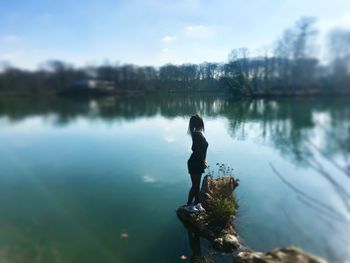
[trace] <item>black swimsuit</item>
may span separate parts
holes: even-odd
[[[192,142],[193,140],[192,148],[191,148],[193,152],[190,157],[187,163],[188,163],[188,172],[191,174],[200,174],[204,173],[205,165],[204,167],[204,162],[206,158],[206,154],[208,146],[208,143],[202,133],[200,132],[194,131],[192,137]]]

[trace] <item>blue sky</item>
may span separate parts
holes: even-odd
[[[132,63],[142,65],[159,65],[167,63],[199,63],[205,61],[226,61],[229,52],[234,48],[247,47],[257,53],[264,48],[270,48],[272,43],[281,35],[284,29],[291,26],[302,16],[313,16],[317,18],[317,24],[322,36],[332,27],[341,27],[350,28],[350,0],[161,0],[136,1],[132,0],[59,0],[3,0],[0,4],[0,61],[7,61],[16,66],[33,69],[48,59],[60,59],[80,66],[105,63]]]

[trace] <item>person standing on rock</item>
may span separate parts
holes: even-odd
[[[208,143],[205,138],[203,134],[204,130],[204,123],[202,118],[196,114],[191,117],[189,122],[188,133],[192,138],[192,153],[187,163],[188,165],[188,171],[190,175],[192,183],[192,186],[189,192],[187,205],[185,207],[186,210],[191,213],[201,211],[205,211],[200,202],[199,197],[200,185],[202,173],[204,173],[205,168],[207,168],[206,154],[208,146]]]

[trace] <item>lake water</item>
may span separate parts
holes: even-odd
[[[212,170],[216,171],[216,163],[224,163],[234,168],[234,174],[241,182],[236,194],[240,205],[236,223],[240,236],[249,247],[265,251],[278,246],[297,245],[308,251],[324,256],[332,262],[350,262],[350,177],[338,168],[331,162],[337,162],[342,168],[349,164],[350,140],[350,104],[348,98],[253,100],[232,101],[217,97],[201,96],[149,97],[86,99],[82,100],[49,98],[45,100],[18,98],[0,100],[0,262],[183,262],[181,255],[191,258],[193,249],[197,255],[199,247],[204,258],[214,257],[222,262],[232,262],[229,255],[221,257],[213,252],[208,242],[191,238],[175,214],[176,208],[186,202],[190,181],[186,165],[190,152],[191,138],[186,134],[189,116],[194,113],[202,114],[205,122],[205,135],[209,144],[207,159]],[[271,164],[281,176],[274,173]],[[321,164],[323,170],[317,171]]]

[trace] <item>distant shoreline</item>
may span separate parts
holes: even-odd
[[[159,92],[151,91],[149,92],[141,90],[136,91],[116,92],[88,92],[84,93],[68,92],[63,93],[47,92],[34,93],[22,92],[0,92],[0,98],[19,97],[38,97],[36,98],[45,97],[45,98],[52,97],[59,97],[63,98],[67,97],[72,98],[82,98],[117,97],[133,97],[155,95],[168,95],[172,96],[181,95],[200,95],[219,96],[223,96],[227,98],[245,98],[260,99],[283,98],[303,98],[316,97],[314,98],[323,97],[340,97],[344,96],[346,97],[350,96],[350,91],[323,92],[319,91],[302,91],[288,92],[274,91],[266,93],[258,92],[260,93],[244,94],[233,94],[229,92],[225,91],[212,91],[214,90],[194,91],[190,92],[186,91],[163,91]]]

